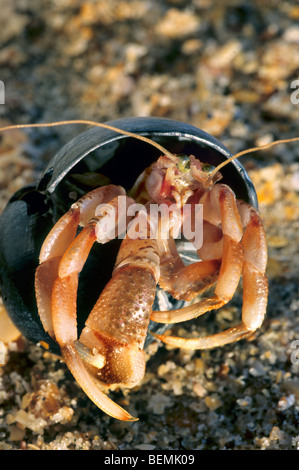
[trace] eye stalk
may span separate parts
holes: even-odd
[[[207,174],[209,175],[210,174],[215,170],[215,166],[211,165],[207,163],[204,163],[202,166],[202,171]]]
[[[183,154],[179,154],[181,155],[177,155],[179,162],[177,163],[177,167],[182,173],[186,173],[189,172],[190,168],[190,159],[187,155]]]

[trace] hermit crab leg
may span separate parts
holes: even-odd
[[[78,225],[85,226],[92,217],[94,217],[96,208],[100,205],[108,202],[119,195],[125,195],[125,191],[122,187],[114,185],[108,185],[96,189],[86,194],[71,206],[70,210],[59,219],[47,236],[41,248],[40,255],[40,264],[47,260],[58,256],[61,257],[75,237]]]
[[[160,269],[161,273],[159,281],[160,287],[169,293],[178,300],[182,299],[188,301],[193,300],[197,295],[205,290],[214,283],[217,279],[221,262],[221,259],[212,259],[201,261],[185,266],[177,250],[173,239],[170,236],[169,240],[160,240],[158,244],[160,251]],[[154,321],[155,315],[159,315],[159,312],[153,312],[151,318]],[[213,300],[213,305],[216,303]],[[204,309],[203,313],[207,310]]]
[[[172,208],[167,216],[167,211],[162,212],[160,220],[160,225],[157,234],[157,244],[160,260],[160,273],[159,284],[161,288],[169,293],[176,299],[190,300],[194,299],[197,295],[215,282],[218,276],[221,260],[212,258],[185,266],[175,244],[174,239],[178,237],[181,229],[185,227],[186,222],[191,225],[198,216],[198,212],[194,204],[189,212],[187,212]],[[206,228],[206,233],[211,241],[210,246],[210,253],[214,254],[219,257],[222,252],[222,246],[219,252],[219,238],[222,238],[222,231],[217,229]],[[152,312],[151,317],[152,321],[171,322],[167,312]],[[216,304],[213,298],[209,306],[206,302],[201,311],[199,309],[197,314],[205,313],[209,309],[214,308]],[[194,239],[191,234],[189,241],[195,243]]]
[[[49,234],[44,243],[40,255],[40,264],[37,268],[35,274],[35,288],[38,311],[40,319],[46,332],[53,338],[55,337],[54,332],[52,318],[52,309],[51,304],[53,284],[58,275],[58,267],[63,254],[75,237],[79,223],[80,215],[79,209],[70,209],[57,223]]]
[[[46,238],[41,248],[40,255],[40,264],[36,270],[35,279],[35,288],[39,315],[44,328],[53,339],[55,337],[53,327],[51,301],[53,284],[58,275],[58,267],[62,257],[75,238],[77,231],[79,225],[85,225],[90,218],[94,216],[96,208],[100,205],[119,195],[125,194],[125,190],[119,186],[109,185],[104,187],[98,188],[88,193],[71,206],[70,210],[59,219]]]
[[[187,266],[184,265],[178,253],[174,254],[175,248],[174,242],[171,237],[168,241],[159,241],[158,243],[161,259],[160,269],[161,273],[159,281],[160,287],[169,293],[175,298],[190,301],[214,283],[218,277],[221,260],[216,259],[200,261]],[[219,304],[219,300],[214,297],[205,300],[202,304],[196,303],[196,315],[194,315],[194,308],[187,307],[175,310],[165,311],[153,311],[151,314],[151,320],[161,323],[176,323],[197,317],[205,313],[210,310],[217,308]]]
[[[235,326],[217,334],[205,337],[197,338],[188,338],[188,339],[179,337],[160,335],[152,333],[151,334],[166,344],[175,347],[183,349],[194,350],[199,350],[213,348],[226,345],[226,344],[238,341],[252,335],[253,331],[252,330],[248,330],[243,322]]]
[[[238,200],[237,204],[245,231],[242,242],[244,248],[243,281],[243,297],[242,322],[236,326],[214,335],[206,337],[194,339],[188,339],[172,337],[156,336],[167,344],[187,349],[205,349],[224,345],[231,342],[236,341],[251,335],[262,323],[266,310],[268,290],[268,285],[265,273],[267,258],[267,249],[265,232],[260,218],[255,209],[248,204]]]
[[[204,216],[205,220],[214,224],[221,222],[223,237],[223,251],[222,260],[214,296],[205,299],[190,306],[180,309],[163,312],[153,312],[151,316],[151,320],[162,323],[175,323],[192,319],[210,310],[219,308],[228,302],[233,296],[237,287],[239,282],[243,264],[243,248],[241,242],[243,231],[241,220],[236,204],[234,193],[228,186],[220,184],[214,186],[209,193],[204,205]],[[196,283],[200,285],[200,279],[196,280],[196,272],[207,277],[203,279],[203,283],[207,285],[209,284],[208,280],[210,276],[214,277],[219,267],[219,261],[214,259],[196,263],[188,267],[189,277],[191,272]],[[178,271],[176,283],[179,285],[179,279],[180,273]],[[183,275],[186,268],[183,268]],[[219,211],[214,209],[219,207]]]
[[[251,330],[255,330],[261,326],[265,315],[267,303],[268,291],[268,282],[265,274],[267,262],[267,247],[266,236],[262,222],[256,210],[248,204],[242,201],[238,201],[238,207],[245,230],[242,242],[244,249],[243,284],[243,298],[242,319],[247,328]]]

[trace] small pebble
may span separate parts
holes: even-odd
[[[237,404],[242,408],[251,407],[252,403],[252,398],[250,396],[246,396],[243,398],[241,398],[236,401]]]
[[[217,395],[213,395],[205,397],[205,403],[209,410],[214,411],[221,407],[223,403],[222,402]]]
[[[284,411],[286,410],[295,404],[295,396],[292,394],[288,396],[283,396],[279,399],[277,407],[279,411]]]

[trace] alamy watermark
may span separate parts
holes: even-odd
[[[0,105],[3,104],[5,104],[5,87],[4,82],[0,80]]]
[[[95,209],[96,225],[96,235],[99,242],[103,242],[117,238],[144,239],[148,238],[153,239],[168,239],[172,237],[176,239],[184,239],[192,242],[196,250],[200,249],[203,243],[203,208],[202,204],[186,204],[179,210],[176,204],[169,205],[164,203],[160,204],[151,204],[148,208],[141,204],[133,203],[125,196],[118,196],[116,205],[110,204],[101,204]]]

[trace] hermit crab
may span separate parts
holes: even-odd
[[[4,303],[13,321],[27,339],[46,345],[54,352],[59,352],[82,389],[99,408],[114,418],[131,421],[136,419],[109,398],[106,392],[114,385],[132,387],[142,380],[145,370],[144,346],[148,340],[148,332],[163,342],[178,348],[199,349],[216,347],[247,337],[260,327],[266,311],[268,288],[265,273],[267,258],[266,236],[258,212],[255,190],[245,170],[220,142],[195,127],[172,120],[157,118],[130,118],[102,124],[80,121],[94,126],[72,139],[52,160],[38,182],[23,189],[13,196],[0,218],[0,235],[1,289]],[[243,297],[242,320],[238,325],[212,336],[187,339],[163,334],[165,326],[192,319],[226,304],[234,295],[242,275]],[[200,297],[210,286],[215,286],[213,295]],[[153,207],[158,209],[153,218]]]

